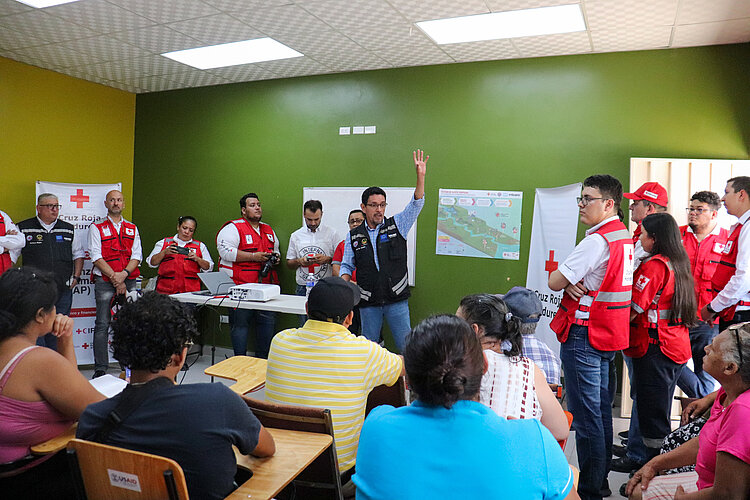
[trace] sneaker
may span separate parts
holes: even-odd
[[[619,494],[623,497],[628,498],[628,497],[626,494],[626,489],[627,483],[623,483],[620,488],[619,490]]]
[[[626,456],[612,460],[611,465],[611,470],[616,472],[629,473],[633,471],[636,471],[641,468],[644,464],[633,460]]]
[[[623,430],[625,431],[621,431],[617,434],[620,439],[623,440],[628,438],[628,430]]]
[[[627,447],[622,445],[614,445],[613,443],[612,450],[612,454],[617,457],[621,457],[625,456],[627,451]]]
[[[96,370],[92,377],[92,379],[95,379],[102,376],[106,375],[106,371],[102,370]]]
[[[599,493],[603,497],[608,497],[612,495],[612,493],[609,487],[609,484],[607,479],[605,479],[604,483],[603,483]]]

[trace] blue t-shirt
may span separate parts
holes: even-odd
[[[105,444],[163,456],[175,460],[185,472],[190,499],[222,499],[233,490],[233,480],[236,470],[236,460],[231,446],[235,444],[243,454],[249,454],[258,444],[260,423],[246,404],[239,396],[222,384],[203,383],[164,387],[148,398],[118,427],[110,434]],[[76,434],[80,438],[91,439],[100,428],[119,400],[120,395],[88,406],[81,416]]]
[[[451,409],[424,405],[417,401],[411,406],[396,408],[385,405],[374,409],[365,420],[360,439],[354,477],[358,500],[469,498],[495,499],[564,499],[573,485],[573,476],[560,447],[549,431],[536,420],[505,420],[480,403],[471,401],[458,401]]]

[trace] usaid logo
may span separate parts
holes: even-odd
[[[138,476],[133,474],[107,469],[110,483],[112,486],[130,490],[132,491],[141,492],[140,482]]]

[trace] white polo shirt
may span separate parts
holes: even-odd
[[[313,232],[305,225],[290,235],[289,247],[286,256],[287,260],[299,258],[311,253],[316,254],[323,254],[332,257],[340,240],[333,229],[327,226],[321,225]],[[296,271],[296,281],[298,285],[306,285],[308,273],[312,272],[318,280],[332,275],[332,267],[330,263],[319,265],[298,267]]]
[[[734,243],[737,247],[736,269],[734,274],[729,281],[713,300],[710,304],[712,309],[718,312],[731,306],[741,300],[750,302],[750,223],[747,222],[750,218],[750,209],[739,217],[738,222],[730,228],[729,233],[730,235],[739,223],[743,224],[738,239]],[[750,310],[750,306],[737,306],[737,310]]]

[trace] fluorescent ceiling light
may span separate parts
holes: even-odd
[[[79,0],[17,0],[18,2],[37,8],[42,8],[74,2]]]
[[[586,27],[579,4],[567,5],[483,14],[418,22],[417,26],[438,44],[446,44],[520,37],[585,31]]]
[[[299,57],[304,55],[270,38],[255,39],[170,52],[161,55],[199,69],[207,69],[275,60]]]

